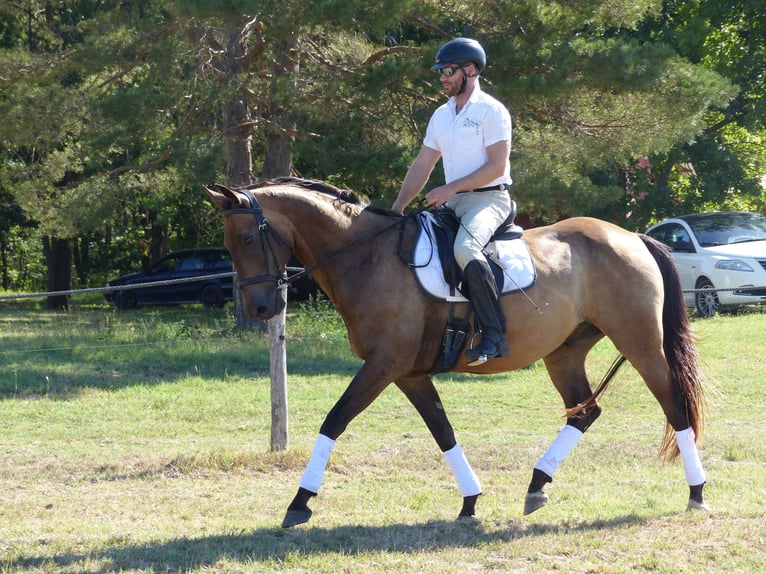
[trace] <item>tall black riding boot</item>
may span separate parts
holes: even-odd
[[[505,322],[494,277],[488,263],[482,260],[473,260],[464,268],[464,275],[468,290],[468,294],[471,301],[481,329],[481,340],[479,346],[466,350],[466,356],[470,361],[468,366],[476,366],[483,363],[492,358],[508,356],[509,351],[505,336]]]

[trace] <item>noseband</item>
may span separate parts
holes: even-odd
[[[264,259],[267,263],[267,271],[271,266],[268,259],[279,274],[267,274],[238,279],[237,285],[240,289],[244,286],[267,282],[274,282],[277,289],[293,282],[305,273],[304,270],[288,278],[286,268],[280,269],[279,262],[275,252],[272,237],[280,244],[289,248],[288,244],[276,231],[269,227],[269,223],[263,214],[263,210],[253,193],[248,189],[237,189],[250,200],[250,207],[242,207],[225,209],[221,212],[224,216],[238,214],[251,214],[256,218]]]

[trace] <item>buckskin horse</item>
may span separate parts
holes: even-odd
[[[392,382],[402,391],[422,417],[455,477],[464,500],[458,517],[473,517],[481,486],[458,443],[431,377],[439,354],[451,305],[425,294],[401,256],[402,244],[412,244],[419,227],[413,218],[362,204],[354,193],[322,182],[292,178],[281,178],[234,190],[219,185],[205,188],[224,216],[225,244],[232,257],[247,314],[265,321],[280,313],[285,304],[281,287],[288,279],[285,266],[293,254],[304,264],[345,321],[351,348],[364,362],[322,424],[295,497],[289,505],[281,526],[289,527],[309,521],[312,512],[307,503],[317,494],[336,440],[353,420]],[[549,498],[543,488],[601,411],[597,398],[620,364],[616,362],[594,393],[586,376],[585,357],[599,340],[608,336],[623,359],[636,369],[663,409],[667,422],[661,453],[670,459],[681,456],[690,493],[687,509],[709,510],[702,497],[706,478],[697,447],[704,420],[704,397],[693,334],[690,328],[678,276],[667,250],[654,240],[596,219],[580,217],[525,231],[523,238],[536,265],[537,281],[525,291],[503,295],[502,304],[509,321],[506,334],[511,354],[470,368],[461,353],[453,371],[482,374],[515,370],[541,358],[566,408],[567,422],[535,466],[525,499],[525,515],[544,506]],[[467,303],[456,304],[458,313],[465,313]],[[539,302],[543,310],[528,303]]]

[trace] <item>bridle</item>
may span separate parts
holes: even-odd
[[[399,217],[392,225],[386,226],[369,237],[346,246],[324,260],[311,267],[305,267],[300,271],[288,277],[286,267],[280,270],[279,262],[275,252],[272,237],[280,244],[292,250],[289,244],[280,236],[278,232],[270,227],[261,207],[255,196],[249,189],[241,188],[236,191],[245,195],[250,202],[250,207],[242,207],[230,208],[221,210],[222,215],[251,214],[256,218],[264,257],[266,261],[270,259],[275,269],[281,273],[272,275],[266,274],[239,279],[236,284],[240,289],[244,286],[267,282],[274,282],[277,289],[291,284],[301,277],[309,275],[316,269],[325,266],[347,252],[351,251],[391,229],[404,224],[410,217]]]
[[[248,189],[243,188],[236,190],[245,195],[250,202],[250,207],[240,207],[224,209],[220,212],[224,215],[249,214],[254,216],[257,223],[261,246],[265,261],[267,261],[267,272],[272,266],[277,270],[276,274],[266,274],[237,279],[237,286],[240,290],[244,286],[267,282],[273,282],[278,289],[290,284],[307,273],[305,269],[295,275],[288,277],[286,268],[280,269],[279,261],[274,248],[273,237],[280,245],[290,248],[289,244],[273,229],[269,225],[268,219],[264,216],[263,211],[254,194]]]

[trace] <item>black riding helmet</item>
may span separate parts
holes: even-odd
[[[457,64],[462,68],[466,65],[472,63],[477,67],[477,76],[486,66],[486,55],[484,49],[478,41],[468,38],[460,38],[451,40],[442,46],[437,53],[435,59],[435,64],[430,68],[434,71],[438,71],[447,66]],[[465,91],[468,76],[464,72],[461,87],[458,93],[461,94]]]
[[[478,41],[468,38],[460,38],[451,40],[443,45],[436,54],[435,63],[431,69],[436,71],[450,65],[463,65],[471,63],[475,63],[480,73],[486,66],[486,55],[484,49]]]

